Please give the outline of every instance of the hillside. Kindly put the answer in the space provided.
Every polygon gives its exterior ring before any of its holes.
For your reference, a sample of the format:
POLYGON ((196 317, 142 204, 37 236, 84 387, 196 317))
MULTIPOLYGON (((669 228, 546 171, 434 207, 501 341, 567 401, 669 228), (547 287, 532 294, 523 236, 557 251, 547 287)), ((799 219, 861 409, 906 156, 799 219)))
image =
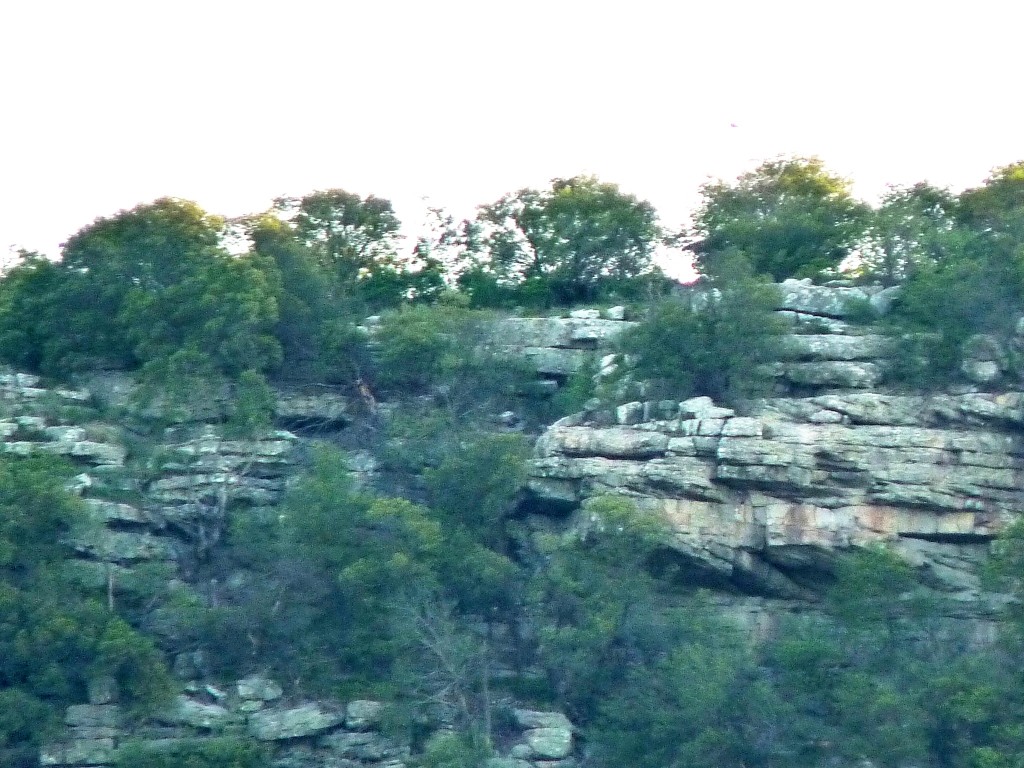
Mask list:
MULTIPOLYGON (((274 426, 253 437, 224 437, 227 400, 195 399, 186 409, 139 405, 137 383, 126 374, 88 374, 88 389, 44 388, 37 376, 14 372, 2 378, 4 454, 66 456, 88 524, 64 535, 74 555, 70 578, 155 640, 172 672, 171 697, 141 717, 125 710, 117 676, 93 676, 41 750, 44 765, 160 764, 159 759, 249 760, 277 765, 465 765, 473 745, 430 736, 486 726, 492 745, 506 755, 488 766, 565 766, 598 760, 596 729, 617 727, 604 706, 640 694, 632 677, 617 683, 604 666, 675 642, 694 652, 709 641, 735 674, 791 675, 780 652, 816 627, 835 643, 888 629, 894 642, 919 644, 926 625, 945 639, 941 668, 995 652, 1006 598, 985 588, 982 577, 993 540, 1014 523, 1023 492, 1019 480, 1024 392, 962 390, 901 395, 874 390, 892 346, 870 329, 846 322, 850 290, 785 284, 777 311, 794 329, 782 360, 771 368, 777 394, 725 408, 706 397, 603 405, 599 400, 541 430, 523 473, 506 464, 504 499, 479 538, 502 562, 480 565, 464 540, 454 545, 470 569, 484 568, 462 586, 418 544, 401 534, 426 561, 399 578, 433 579, 465 606, 429 598, 414 608, 383 593, 399 560, 369 578, 374 612, 415 610, 409 643, 420 664, 366 669, 315 660, 331 652, 298 641, 289 632, 345 632, 332 616, 311 617, 306 588, 327 599, 332 587, 290 568, 347 567, 359 553, 331 552, 366 524, 304 540, 298 557, 267 537, 311 534, 273 529, 287 515, 312 515, 316 524, 345 525, 318 518, 318 505, 352 506, 352 484, 322 471, 344 472, 362 492, 403 493, 418 503, 444 505, 432 480, 448 460, 455 480, 474 484, 464 473, 496 470, 483 456, 456 452, 417 467, 409 431, 388 431, 413 412, 423 423, 450 412, 444 399, 401 398, 369 405, 357 394, 288 385, 274 391, 274 426), (867 566, 888 575, 865 592, 842 595, 843 579, 863 579, 847 559, 859 551, 878 557, 894 557, 867 566), (858 628, 832 624, 845 599, 881 615, 858 628), (599 542, 628 518, 640 527, 622 542, 599 542), (615 605, 612 634, 602 637, 590 620, 615 605), (636 620, 661 624, 657 642, 628 627, 636 620), (395 726, 393 708, 417 714, 404 726, 395 726), (325 465, 317 445, 342 451, 325 465), (452 608, 482 624, 460 626, 452 608), (281 607, 281 599, 295 600, 298 613, 281 607)), ((616 309, 559 317, 498 319, 482 334, 538 377, 520 406, 545 397, 576 371, 610 364, 615 339, 636 325, 616 309)), ((478 413, 475 430, 461 433, 476 452, 525 438, 527 411, 478 413)), ((790 755, 799 746, 815 761, 840 759, 845 751, 780 733, 762 754, 790 755)), ((764 684, 716 681, 693 668, 691 683, 732 685, 741 699, 764 684)), ((484 512, 486 486, 467 493, 455 485, 446 490, 484 512)), ((744 715, 721 710, 714 729, 748 728, 744 715)), ((368 628, 385 636, 396 630, 378 614, 368 628)), ((655 651, 649 662, 658 679, 664 651, 655 651)), ((394 558, 378 541, 370 557, 394 558)), ((466 525, 442 535, 464 539, 466 525)), ((880 670, 873 687, 890 685, 880 670)), ((817 728, 844 728, 822 719, 817 728)))

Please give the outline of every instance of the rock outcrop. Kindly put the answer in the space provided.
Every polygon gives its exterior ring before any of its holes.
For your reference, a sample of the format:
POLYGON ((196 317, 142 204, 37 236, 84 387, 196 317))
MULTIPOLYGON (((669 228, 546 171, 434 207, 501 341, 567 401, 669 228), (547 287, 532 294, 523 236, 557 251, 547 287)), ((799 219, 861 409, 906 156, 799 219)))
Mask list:
MULTIPOLYGON (((200 742, 226 735, 252 739, 263 744, 273 754, 273 764, 281 768, 309 768, 326 765, 353 768, 404 768, 410 761, 410 747, 383 733, 381 720, 386 706, 382 702, 367 700, 282 703, 280 685, 266 677, 254 676, 237 682, 224 690, 194 682, 163 712, 149 722, 128 726, 117 703, 88 703, 67 708, 63 733, 40 751, 40 763, 44 766, 109 766, 117 763, 121 747, 130 741, 136 748, 166 749, 176 744, 200 742)), ((561 713, 515 709, 508 756, 493 758, 492 766, 517 766, 521 768, 569 768, 576 765, 573 724, 561 713)))
POLYGON ((599 494, 618 494, 632 498, 640 508, 662 515, 672 529, 672 547, 700 578, 756 594, 806 598, 814 570, 828 569, 832 552, 884 541, 913 562, 929 584, 968 601, 981 595, 978 572, 989 542, 1024 509, 1024 443, 1019 439, 1024 421, 1024 393, 1015 393, 911 396, 852 393, 760 401, 749 415, 739 415, 702 397, 679 403, 636 403, 618 408, 614 414, 587 414, 564 419, 550 428, 538 442, 529 485, 536 504, 575 509, 599 494))

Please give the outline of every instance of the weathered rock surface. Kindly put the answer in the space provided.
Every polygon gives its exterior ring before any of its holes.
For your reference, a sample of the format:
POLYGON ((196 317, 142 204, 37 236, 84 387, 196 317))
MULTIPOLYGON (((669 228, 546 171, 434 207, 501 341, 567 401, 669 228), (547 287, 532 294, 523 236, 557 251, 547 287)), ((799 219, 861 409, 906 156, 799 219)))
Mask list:
POLYGON ((343 708, 331 704, 309 703, 292 709, 272 710, 264 710, 250 715, 247 729, 254 738, 265 741, 275 741, 312 736, 328 731, 344 723, 345 719, 345 712, 343 708))
POLYGON ((173 704, 158 718, 163 722, 174 725, 183 725, 206 730, 221 730, 233 723, 239 722, 240 718, 234 713, 219 704, 211 704, 203 703, 183 695, 176 698, 173 704))
POLYGON ((275 417, 279 423, 291 429, 338 428, 352 421, 351 404, 346 396, 328 389, 313 391, 287 389, 278 392, 275 404, 275 417))
MULTIPOLYGON (((817 286, 807 281, 788 280, 778 286, 780 297, 777 312, 792 325, 793 333, 784 345, 778 362, 765 368, 777 381, 780 392, 812 393, 840 389, 875 387, 882 379, 887 359, 893 352, 892 340, 856 326, 849 319, 863 313, 869 304, 881 315, 887 310, 895 292, 878 286, 854 287, 817 286)), ((598 361, 613 349, 614 339, 638 323, 619 319, 625 314, 614 307, 601 318, 598 310, 576 310, 567 317, 529 318, 503 318, 491 326, 488 342, 493 348, 524 361, 542 377, 561 380, 592 365, 607 373, 617 366, 615 359, 598 361)), ((707 289, 698 285, 684 289, 696 308, 707 302, 707 289)), ((989 364, 980 361, 972 369, 989 364)))
MULTIPOLYGON (((606 426, 566 419, 550 428, 538 442, 529 485, 540 503, 582 505, 588 498, 607 493, 630 496, 640 508, 662 515, 671 525, 673 547, 699 574, 761 594, 791 597, 807 595, 798 572, 827 567, 828 552, 882 541, 892 543, 937 587, 968 600, 979 596, 978 562, 989 541, 1024 509, 1024 441, 1024 394, 1017 393, 911 396, 851 393, 762 401, 751 416, 737 416, 727 409, 695 408, 692 400, 680 405, 673 417, 606 426)), ((664 403, 650 403, 642 411, 664 413, 664 403)))

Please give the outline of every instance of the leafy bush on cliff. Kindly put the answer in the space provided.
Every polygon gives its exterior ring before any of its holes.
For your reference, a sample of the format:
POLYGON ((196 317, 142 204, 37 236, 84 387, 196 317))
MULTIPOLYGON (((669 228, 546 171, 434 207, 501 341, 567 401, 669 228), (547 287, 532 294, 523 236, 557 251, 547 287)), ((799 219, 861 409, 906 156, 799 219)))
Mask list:
POLYGON ((269 751, 264 745, 235 738, 222 737, 191 741, 184 740, 171 744, 149 746, 139 743, 130 743, 118 750, 116 766, 125 768, 269 768, 271 761, 269 751))
POLYGON ((161 655, 152 643, 92 596, 73 587, 65 572, 66 549, 59 542, 73 530, 89 523, 80 502, 63 489, 70 469, 50 459, 4 459, 0 460, 0 704, 0 766, 34 766, 40 739, 58 720, 64 706, 84 700, 88 680, 99 675, 113 675, 122 693, 122 702, 135 714, 165 701, 171 688, 161 655))
POLYGON ((773 311, 779 299, 773 286, 753 277, 742 254, 734 253, 720 256, 716 276, 700 284, 687 294, 666 299, 653 306, 644 320, 620 339, 620 350, 633 361, 633 376, 652 383, 651 395, 678 398, 705 395, 724 403, 765 393, 771 384, 760 365, 776 359, 785 326, 773 311))

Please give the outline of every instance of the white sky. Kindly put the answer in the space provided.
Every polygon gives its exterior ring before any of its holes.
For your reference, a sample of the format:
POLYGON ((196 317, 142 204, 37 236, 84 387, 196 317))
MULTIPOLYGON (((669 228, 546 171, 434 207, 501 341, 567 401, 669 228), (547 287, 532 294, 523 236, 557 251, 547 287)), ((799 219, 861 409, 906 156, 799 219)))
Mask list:
POLYGON ((1023 64, 1019 42, 1024 6, 1015 0, 850 2, 575 0, 302 1, 0 0, 0 253, 15 245, 56 255, 59 243, 92 220, 164 195, 193 199, 210 212, 231 216, 265 210, 275 196, 335 187, 389 197, 410 230, 422 223, 424 196, 462 216, 522 186, 544 186, 552 177, 592 173, 654 203, 668 226, 681 223, 697 202, 698 185, 712 176, 730 178, 779 153, 818 154, 831 169, 853 179, 858 194, 873 199, 889 184, 926 180, 956 188, 979 184, 993 167, 1024 159, 1023 64))

